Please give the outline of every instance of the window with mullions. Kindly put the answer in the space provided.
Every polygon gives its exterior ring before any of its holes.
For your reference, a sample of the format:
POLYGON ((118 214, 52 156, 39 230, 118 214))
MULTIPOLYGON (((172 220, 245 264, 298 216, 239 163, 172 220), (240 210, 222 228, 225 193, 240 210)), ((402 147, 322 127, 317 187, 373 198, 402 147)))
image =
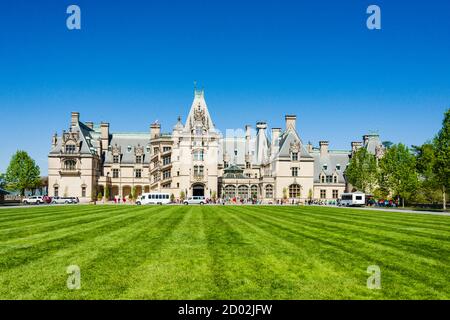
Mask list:
POLYGON ((204 154, 203 150, 195 150, 193 154, 194 161, 203 161, 204 159, 204 154))

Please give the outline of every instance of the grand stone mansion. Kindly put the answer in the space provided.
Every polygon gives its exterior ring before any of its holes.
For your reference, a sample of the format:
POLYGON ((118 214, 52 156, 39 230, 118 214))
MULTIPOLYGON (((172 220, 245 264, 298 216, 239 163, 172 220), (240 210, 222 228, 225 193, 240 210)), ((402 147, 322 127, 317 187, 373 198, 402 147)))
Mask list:
POLYGON ((310 198, 328 200, 337 199, 342 193, 351 188, 346 182, 344 172, 353 153, 359 148, 366 148, 375 155, 382 156, 384 150, 377 134, 364 135, 363 141, 353 142, 349 151, 329 150, 329 141, 320 141, 319 147, 304 143, 296 129, 296 115, 285 115, 285 128, 272 128, 270 133, 266 122, 256 122, 256 131, 249 126, 240 132, 227 133, 224 137, 214 125, 206 103, 203 90, 195 90, 194 99, 185 123, 179 118, 171 133, 162 133, 160 123, 151 124, 148 133, 112 133, 109 123, 81 122, 79 113, 72 112, 70 128, 59 135, 55 134, 52 139, 52 147, 48 157, 49 163, 49 196, 77 196, 82 201, 88 201, 100 192, 104 195, 107 187, 111 197, 127 197, 134 190, 137 195, 146 192, 168 192, 177 198, 181 196, 202 195, 209 198, 236 199, 257 199, 268 204, 283 199, 304 201, 310 198))

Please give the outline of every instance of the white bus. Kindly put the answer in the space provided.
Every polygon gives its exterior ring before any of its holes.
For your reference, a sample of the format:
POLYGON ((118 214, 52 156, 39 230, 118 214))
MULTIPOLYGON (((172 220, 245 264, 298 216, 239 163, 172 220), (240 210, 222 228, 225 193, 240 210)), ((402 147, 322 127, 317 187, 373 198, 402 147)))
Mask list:
POLYGON ((170 199, 170 194, 168 193, 144 193, 136 200, 136 204, 139 205, 158 204, 162 205, 163 204, 167 204, 171 202, 170 199))
POLYGON ((364 206, 365 204, 365 194, 361 192, 356 192, 352 193, 343 193, 341 196, 340 206, 364 206))

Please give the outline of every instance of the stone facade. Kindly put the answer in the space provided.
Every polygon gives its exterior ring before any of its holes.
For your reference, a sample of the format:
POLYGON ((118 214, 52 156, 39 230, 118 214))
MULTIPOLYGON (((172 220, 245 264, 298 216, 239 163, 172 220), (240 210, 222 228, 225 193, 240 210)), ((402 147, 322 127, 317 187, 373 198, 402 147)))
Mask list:
POLYGON ((352 142, 350 150, 341 151, 330 150, 328 141, 321 141, 318 148, 303 143, 297 129, 295 115, 285 115, 285 129, 272 128, 269 134, 267 122, 256 122, 256 131, 247 125, 244 130, 229 130, 223 135, 215 126, 209 113, 203 90, 195 90, 193 102, 184 125, 180 117, 170 133, 162 133, 160 123, 152 123, 147 133, 111 133, 109 122, 95 125, 91 122, 81 122, 79 113, 73 111, 69 130, 53 136, 51 150, 49 154, 49 196, 75 196, 86 202, 96 197, 101 192, 103 196, 108 187, 111 200, 115 197, 127 197, 134 189, 136 194, 155 191, 173 194, 175 198, 194 195, 203 195, 208 198, 217 198, 243 200, 256 199, 265 203, 274 203, 282 200, 300 202, 311 199, 334 200, 351 187, 346 183, 344 172, 353 153, 359 148, 364 147, 377 156, 382 156, 384 149, 377 134, 365 135, 362 142, 352 142))

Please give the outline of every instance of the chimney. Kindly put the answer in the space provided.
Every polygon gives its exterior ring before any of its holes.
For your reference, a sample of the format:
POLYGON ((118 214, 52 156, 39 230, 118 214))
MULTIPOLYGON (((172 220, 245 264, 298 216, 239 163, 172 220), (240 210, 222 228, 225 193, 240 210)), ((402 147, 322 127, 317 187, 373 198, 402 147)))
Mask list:
POLYGON ((80 118, 80 116, 79 112, 72 112, 71 115, 71 127, 77 126, 79 122, 80 118))
POLYGON ((55 133, 52 138, 52 147, 55 148, 57 144, 57 133, 55 133))
POLYGON ((94 126, 94 123, 90 121, 89 122, 85 122, 86 126, 92 130, 93 130, 94 126))
POLYGON ((277 146, 278 142, 281 132, 281 128, 272 128, 271 134, 272 136, 272 146, 277 146))
POLYGON ((369 139, 369 135, 364 135, 363 137, 363 141, 364 145, 367 145, 369 139))
POLYGON ((285 118, 285 122, 286 130, 291 130, 289 129, 296 130, 296 115, 286 115, 285 118))
POLYGON ((161 125, 158 123, 154 123, 150 125, 150 131, 151 139, 154 139, 159 137, 161 132, 161 125))
POLYGON ((327 156, 328 154, 328 150, 329 142, 327 141, 321 141, 319 142, 320 150, 320 154, 321 158, 323 156, 327 156))
POLYGON ((245 128, 245 154, 246 156, 250 154, 250 147, 251 131, 251 127, 250 125, 246 125, 245 128))
POLYGON ((352 153, 353 152, 355 152, 362 147, 362 142, 358 141, 353 141, 355 142, 351 142, 352 153))
POLYGON ((108 148, 109 140, 109 123, 101 122, 100 126, 101 136, 102 146, 102 150, 106 150, 108 148))

